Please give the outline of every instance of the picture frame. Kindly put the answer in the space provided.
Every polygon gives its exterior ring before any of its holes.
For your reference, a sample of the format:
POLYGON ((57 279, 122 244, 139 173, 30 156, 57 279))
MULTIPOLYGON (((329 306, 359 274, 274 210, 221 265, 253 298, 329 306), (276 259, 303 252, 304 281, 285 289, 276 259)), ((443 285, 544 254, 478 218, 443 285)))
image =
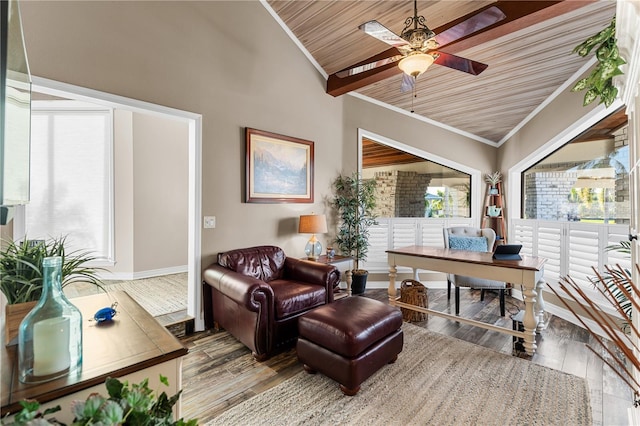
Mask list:
POLYGON ((246 143, 246 203, 313 203, 314 199, 313 181, 314 175, 314 142, 297 138, 246 127, 245 133, 246 143))

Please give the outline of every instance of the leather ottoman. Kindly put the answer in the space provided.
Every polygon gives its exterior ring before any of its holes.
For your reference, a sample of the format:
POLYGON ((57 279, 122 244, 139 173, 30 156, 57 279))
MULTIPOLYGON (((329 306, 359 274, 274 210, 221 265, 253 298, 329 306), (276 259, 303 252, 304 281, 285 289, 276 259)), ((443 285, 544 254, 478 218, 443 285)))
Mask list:
POLYGON ((316 308, 300 317, 298 322, 299 336, 297 343, 297 356, 307 372, 312 374, 318 371, 338 382, 344 395, 354 396, 360 389, 360 385, 375 372, 386 364, 395 362, 403 347, 402 316, 400 309, 375 300, 359 296, 343 298, 335 302, 316 308))

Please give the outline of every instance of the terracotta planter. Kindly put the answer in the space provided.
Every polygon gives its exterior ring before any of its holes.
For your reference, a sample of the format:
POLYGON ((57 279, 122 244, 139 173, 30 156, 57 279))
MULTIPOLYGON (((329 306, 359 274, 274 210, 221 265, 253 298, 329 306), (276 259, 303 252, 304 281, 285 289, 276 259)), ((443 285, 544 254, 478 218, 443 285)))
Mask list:
POLYGON ((5 306, 5 345, 8 346, 14 345, 18 343, 18 335, 20 323, 29 312, 33 309, 37 302, 37 301, 7 305, 5 306))

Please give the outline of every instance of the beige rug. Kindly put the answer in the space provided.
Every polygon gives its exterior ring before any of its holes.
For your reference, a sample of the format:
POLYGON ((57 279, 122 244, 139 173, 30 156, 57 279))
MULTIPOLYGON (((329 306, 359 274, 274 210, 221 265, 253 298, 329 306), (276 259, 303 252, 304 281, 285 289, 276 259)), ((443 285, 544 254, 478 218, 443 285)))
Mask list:
POLYGON ((320 374, 312 375, 302 372, 277 386, 225 412, 208 424, 215 425, 488 425, 592 425, 592 420, 587 383, 584 379, 430 331, 408 324, 404 324, 405 344, 397 362, 383 368, 367 380, 355 397, 343 396, 335 382, 320 374))
POLYGON ((181 273, 137 280, 112 282, 106 281, 104 286, 107 292, 112 291, 121 290, 125 291, 139 304, 154 317, 172 313, 187 309, 187 273, 181 273))

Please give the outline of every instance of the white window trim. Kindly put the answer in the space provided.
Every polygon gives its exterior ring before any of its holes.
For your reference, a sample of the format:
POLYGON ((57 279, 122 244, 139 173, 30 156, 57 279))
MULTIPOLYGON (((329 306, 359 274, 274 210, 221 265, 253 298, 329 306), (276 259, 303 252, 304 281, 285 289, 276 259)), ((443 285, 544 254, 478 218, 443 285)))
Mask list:
POLYGON ((521 173, 534 165, 609 115, 614 111, 624 106, 620 100, 616 100, 609 108, 605 108, 604 105, 600 105, 594 109, 577 121, 571 126, 561 132, 528 156, 511 167, 508 171, 508 200, 507 204, 509 212, 516 212, 519 217, 522 209, 522 182, 521 173))
MULTIPOLYGON (((512 221, 515 217, 521 215, 522 207, 522 180, 521 176, 524 171, 543 159, 615 111, 623 106, 623 102, 618 99, 608 108, 601 104, 589 112, 571 126, 565 129, 535 151, 517 163, 508 170, 508 177, 509 181, 508 190, 508 200, 507 202, 508 210, 515 213, 511 215, 508 225, 509 238, 512 238, 511 232, 514 228, 512 221)), ((546 311, 573 323, 577 323, 575 317, 566 309, 564 305, 554 305, 547 303, 546 311)), ((514 291, 514 297, 522 299, 522 294, 518 291, 514 291)), ((611 312, 611 309, 606 305, 601 307, 607 312, 611 312)), ((556 289, 556 283, 552 283, 556 289)))

